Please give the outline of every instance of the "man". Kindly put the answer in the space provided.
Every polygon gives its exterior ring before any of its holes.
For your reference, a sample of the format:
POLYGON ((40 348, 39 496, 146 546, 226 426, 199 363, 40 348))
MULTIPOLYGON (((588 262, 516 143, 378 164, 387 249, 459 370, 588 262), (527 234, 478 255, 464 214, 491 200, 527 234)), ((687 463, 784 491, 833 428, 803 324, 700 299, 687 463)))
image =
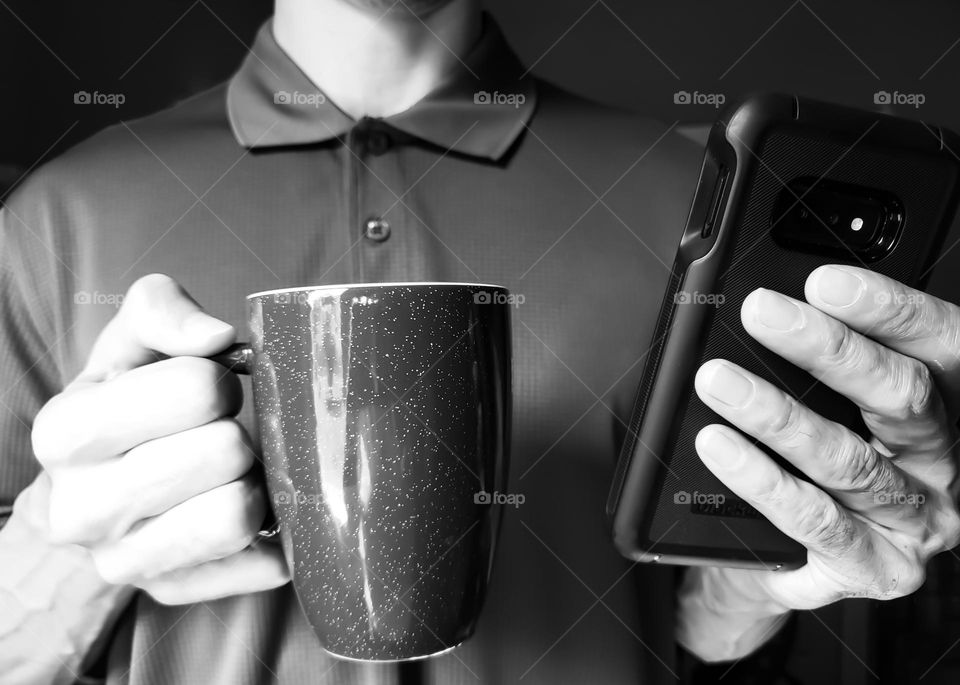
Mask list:
MULTIPOLYGON (((671 570, 630 566, 612 550, 600 516, 617 449, 695 181, 700 152, 663 125, 581 100, 527 75, 474 0, 282 0, 235 78, 166 112, 104 131, 38 172, 16 192, 2 216, 2 437, 0 501, 10 515, 0 534, 0 662, 6 682, 68 682, 85 671, 115 683, 394 683, 404 672, 395 666, 346 663, 324 655, 300 614, 277 546, 255 541, 268 507, 255 457, 256 430, 239 382, 205 357, 231 344, 244 320, 244 293, 279 287, 336 282, 436 280, 501 282, 525 298, 515 313, 515 403, 511 490, 525 495, 523 507, 507 513, 493 583, 477 633, 462 648, 426 663, 418 677, 428 683, 649 683, 674 680, 671 570)), ((788 476, 737 432, 711 426, 698 437, 698 451, 717 476, 810 550, 808 566, 785 574, 709 569, 688 571, 678 605, 676 636, 686 649, 708 662, 744 657, 775 633, 791 610, 813 608, 847 596, 893 597, 916 589, 929 556, 958 542, 952 424, 960 395, 958 308, 854 269, 821 269, 810 277, 807 305, 765 291, 752 294, 742 312, 747 333, 860 403, 881 453, 731 365, 711 361, 698 373, 697 390, 711 407, 806 471, 819 487, 788 476), (879 495, 925 492, 925 506, 876 505, 879 495)))

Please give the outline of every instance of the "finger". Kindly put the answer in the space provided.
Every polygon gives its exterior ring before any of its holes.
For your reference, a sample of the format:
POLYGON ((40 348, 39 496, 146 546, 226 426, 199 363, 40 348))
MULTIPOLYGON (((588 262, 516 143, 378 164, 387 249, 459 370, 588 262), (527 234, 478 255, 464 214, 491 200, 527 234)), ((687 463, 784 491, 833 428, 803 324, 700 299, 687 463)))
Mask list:
POLYGON ((103 330, 91 350, 86 366, 75 383, 99 382, 155 360, 157 352, 172 356, 208 356, 222 350, 235 340, 236 332, 232 326, 207 314, 174 279, 162 274, 151 274, 136 281, 128 291, 118 313, 103 330))
POLYGON ((61 543, 86 544, 96 541, 120 539, 140 520, 156 516, 193 497, 240 478, 249 470, 255 457, 251 440, 243 427, 233 419, 220 419, 196 428, 147 442, 134 448, 123 456, 83 468, 69 469, 59 475, 50 498, 49 523, 52 535, 61 543))
POLYGON ((222 366, 213 361, 192 357, 177 357, 137 368, 107 381, 76 388, 57 396, 44 406, 35 418, 33 428, 33 447, 38 460, 56 477, 56 471, 65 466, 101 461, 120 455, 142 443, 203 425, 218 418, 237 413, 244 398, 239 380, 222 366))
POLYGON ((809 551, 842 566, 870 564, 872 551, 869 527, 821 489, 791 475, 734 429, 719 425, 709 425, 698 433, 695 443, 698 454, 710 471, 732 491, 762 514, 782 532, 806 547, 809 551))
POLYGON ((280 547, 271 543, 247 548, 231 556, 163 574, 136 584, 157 601, 167 605, 191 604, 230 596, 264 591, 279 587, 289 582, 289 573, 280 547))
POLYGON ((247 547, 256 537, 265 515, 266 503, 262 490, 250 476, 195 496, 158 516, 139 523, 121 539, 92 546, 91 553, 97 568, 103 578, 113 584, 129 584, 156 577, 168 572, 227 557, 247 547))
POLYGON ((929 366, 943 389, 951 411, 956 408, 960 399, 960 309, 954 305, 868 270, 847 266, 830 265, 818 268, 806 280, 805 297, 814 306, 884 345, 920 361, 929 366))
POLYGON ((847 507, 864 514, 871 520, 893 528, 912 531, 921 530, 926 522, 926 489, 879 453, 867 442, 841 425, 823 418, 770 383, 726 361, 712 360, 699 368, 695 381, 697 393, 708 406, 733 425, 762 442, 795 466, 847 507))
POLYGON ((748 333, 766 347, 805 370, 828 386, 850 399, 862 409, 868 428, 893 452, 907 450, 913 454, 934 455, 937 459, 947 450, 950 440, 945 411, 929 370, 922 362, 892 350, 852 330, 841 322, 811 306, 768 290, 756 290, 745 299, 741 312, 742 322, 748 333))

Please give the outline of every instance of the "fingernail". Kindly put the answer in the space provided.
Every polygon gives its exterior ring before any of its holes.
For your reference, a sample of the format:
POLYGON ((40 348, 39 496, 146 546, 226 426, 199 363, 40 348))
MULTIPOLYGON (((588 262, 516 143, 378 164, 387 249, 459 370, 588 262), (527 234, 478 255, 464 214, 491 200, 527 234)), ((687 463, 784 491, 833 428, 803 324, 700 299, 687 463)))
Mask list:
POLYGON ((183 322, 182 329, 185 334, 192 337, 205 338, 211 338, 223 335, 232 331, 232 326, 209 315, 202 311, 198 311, 188 316, 183 322))
POLYGON ((718 430, 708 430, 701 439, 701 458, 724 469, 731 469, 739 466, 743 459, 743 453, 739 445, 722 432, 718 430))
POLYGON ((821 269, 817 275, 816 290, 819 299, 826 304, 837 307, 844 307, 851 306, 859 300, 866 288, 866 284, 858 274, 848 270, 832 266, 828 266, 821 269))
POLYGON ((764 327, 781 332, 790 332, 800 329, 804 324, 805 318, 802 310, 795 302, 775 292, 763 289, 758 292, 757 315, 759 321, 764 327))
POLYGON ((754 393, 754 386, 751 380, 740 373, 732 367, 724 363, 716 363, 706 380, 705 387, 707 393, 716 400, 730 407, 741 408, 747 405, 754 393))

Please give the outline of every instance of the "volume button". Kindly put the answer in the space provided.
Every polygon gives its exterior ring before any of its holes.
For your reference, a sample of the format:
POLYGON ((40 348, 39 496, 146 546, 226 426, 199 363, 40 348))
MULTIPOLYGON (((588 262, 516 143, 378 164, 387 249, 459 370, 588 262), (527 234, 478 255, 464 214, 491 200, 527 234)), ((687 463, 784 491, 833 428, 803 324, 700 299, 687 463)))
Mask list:
POLYGON ((713 194, 711 198, 708 211, 701 232, 701 237, 705 239, 709 238, 721 217, 721 212, 722 202, 728 178, 728 171, 726 167, 721 165, 713 194))

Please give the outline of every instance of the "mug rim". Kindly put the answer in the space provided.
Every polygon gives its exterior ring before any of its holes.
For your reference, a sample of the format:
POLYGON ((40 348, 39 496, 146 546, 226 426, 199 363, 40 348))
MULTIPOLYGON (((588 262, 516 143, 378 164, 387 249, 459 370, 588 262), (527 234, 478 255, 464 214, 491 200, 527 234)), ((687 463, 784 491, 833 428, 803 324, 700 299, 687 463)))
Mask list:
POLYGON ((341 290, 363 288, 387 288, 404 286, 409 287, 435 287, 439 286, 474 287, 480 287, 508 291, 505 286, 483 283, 461 282, 438 282, 434 281, 424 282, 416 282, 395 282, 339 284, 312 286, 302 286, 260 291, 247 295, 245 299, 250 300, 255 298, 284 293, 312 291, 341 290))

